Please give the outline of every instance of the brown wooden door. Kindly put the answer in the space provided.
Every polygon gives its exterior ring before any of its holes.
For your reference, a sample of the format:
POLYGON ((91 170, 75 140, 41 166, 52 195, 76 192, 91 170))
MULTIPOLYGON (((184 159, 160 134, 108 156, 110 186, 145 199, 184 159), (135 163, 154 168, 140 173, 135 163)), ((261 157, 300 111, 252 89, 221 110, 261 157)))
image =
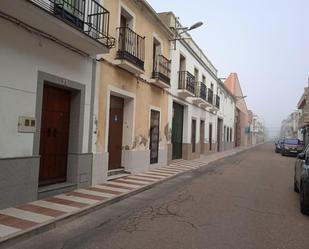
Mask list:
POLYGON ((121 168, 122 147, 123 125, 123 115, 124 99, 119 97, 111 96, 110 99, 110 105, 109 128, 108 146, 109 158, 109 170, 117 169, 121 168))
POLYGON ((41 156, 40 161, 39 184, 40 186, 52 184, 66 181, 68 148, 69 128, 70 109, 71 93, 68 91, 45 85, 44 87, 41 126, 40 154, 41 156))

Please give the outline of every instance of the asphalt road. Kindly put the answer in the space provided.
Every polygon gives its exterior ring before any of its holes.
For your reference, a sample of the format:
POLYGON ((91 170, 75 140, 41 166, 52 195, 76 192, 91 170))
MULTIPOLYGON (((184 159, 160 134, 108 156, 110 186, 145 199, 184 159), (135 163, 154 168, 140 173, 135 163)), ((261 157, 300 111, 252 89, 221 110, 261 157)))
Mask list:
POLYGON ((178 177, 140 194, 60 226, 55 229, 36 236, 10 248, 19 249, 192 249, 309 249, 309 218, 299 213, 299 196, 293 190, 293 175, 295 158, 282 156, 274 153, 274 145, 267 144, 209 165, 205 167, 178 177))

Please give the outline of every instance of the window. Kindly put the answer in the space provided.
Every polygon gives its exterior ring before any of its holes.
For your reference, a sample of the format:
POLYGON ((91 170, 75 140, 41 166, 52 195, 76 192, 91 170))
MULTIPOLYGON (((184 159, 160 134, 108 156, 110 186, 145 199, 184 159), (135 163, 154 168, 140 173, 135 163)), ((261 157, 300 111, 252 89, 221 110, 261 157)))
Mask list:
POLYGON ((212 82, 211 84, 211 90, 215 89, 214 88, 214 84, 212 82))
POLYGON ((230 128, 230 141, 231 143, 233 141, 233 137, 232 132, 233 134, 233 130, 234 129, 230 128))
POLYGON ((195 82, 198 82, 199 80, 199 70, 196 68, 194 68, 194 70, 195 82))
POLYGON ((128 27, 133 30, 133 26, 134 26, 133 24, 134 20, 133 16, 124 8, 122 6, 121 10, 120 21, 120 27, 128 27))
POLYGON ((179 71, 186 71, 186 58, 182 55, 180 55, 180 58, 179 71))
POLYGON ((202 81, 205 85, 206 83, 206 78, 203 74, 202 76, 202 81))

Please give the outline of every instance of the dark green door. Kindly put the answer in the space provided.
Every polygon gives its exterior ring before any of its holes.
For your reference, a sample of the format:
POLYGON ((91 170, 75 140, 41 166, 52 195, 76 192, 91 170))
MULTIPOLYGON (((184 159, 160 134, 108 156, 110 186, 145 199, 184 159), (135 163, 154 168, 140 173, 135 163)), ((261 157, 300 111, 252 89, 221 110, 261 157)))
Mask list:
POLYGON ((182 141, 183 135, 183 106, 176 103, 173 103, 173 111, 172 130, 172 143, 173 147, 172 156, 173 159, 181 159, 182 157, 182 145, 183 139, 182 141))

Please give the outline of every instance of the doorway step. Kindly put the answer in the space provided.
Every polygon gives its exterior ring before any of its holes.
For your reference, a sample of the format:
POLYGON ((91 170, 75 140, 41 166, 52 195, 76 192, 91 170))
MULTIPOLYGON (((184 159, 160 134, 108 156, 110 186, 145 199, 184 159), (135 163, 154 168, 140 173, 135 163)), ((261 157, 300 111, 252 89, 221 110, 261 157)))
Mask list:
POLYGON ((119 168, 121 169, 109 170, 108 173, 108 177, 107 179, 108 181, 124 177, 129 175, 131 174, 123 169, 125 168, 119 168))

